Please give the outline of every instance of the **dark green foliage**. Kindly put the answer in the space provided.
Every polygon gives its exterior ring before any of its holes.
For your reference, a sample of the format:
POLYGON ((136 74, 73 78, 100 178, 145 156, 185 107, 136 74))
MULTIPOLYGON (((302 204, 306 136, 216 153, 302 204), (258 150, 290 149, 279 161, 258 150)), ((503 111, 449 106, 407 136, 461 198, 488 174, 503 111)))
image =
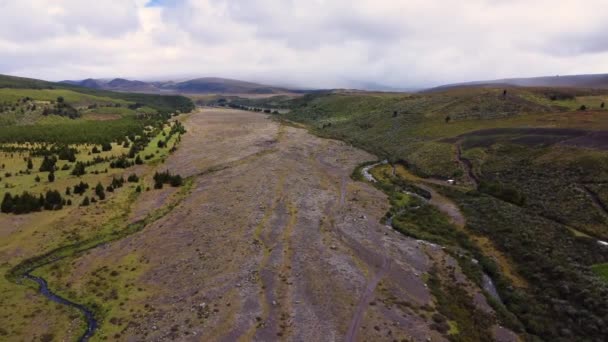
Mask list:
POLYGON ((13 211, 13 205, 14 207, 13 198, 11 194, 7 192, 8 193, 5 193, 3 200, 0 206, 0 208, 1 212, 5 213, 9 213, 13 211))
POLYGON ((111 187, 114 189, 121 188, 124 184, 125 181, 124 178, 117 178, 113 177, 111 184, 111 187))
POLYGON ((132 183, 136 183, 139 182, 139 178, 136 174, 132 174, 128 176, 127 181, 132 183))
POLYGON ((31 158, 28 158, 27 161, 27 168, 28 170, 32 170, 33 168, 33 163, 31 158))
POLYGON ((163 140, 159 140, 157 143, 157 147, 160 148, 164 148, 166 146, 164 141, 163 140))
POLYGON ((521 206, 525 205, 525 196, 521 193, 515 188, 501 183, 482 180, 479 185, 478 190, 508 202, 521 206))
POLYGON ((84 194, 89 187, 89 185, 88 184, 81 181, 80 183, 74 186, 74 188, 73 193, 81 195, 84 194))
POLYGON ((90 201, 88 196, 85 196, 82 202, 81 201, 81 206, 88 206, 90 205, 90 201))
POLYGON ((134 165, 134 162, 130 161, 126 156, 122 156, 115 160, 114 160, 110 163, 110 167, 113 168, 120 168, 124 169, 130 167, 134 165))
POLYGON ((552 341, 568 341, 577 336, 606 336, 608 330, 603 313, 608 312, 608 287, 593 275, 586 265, 592 265, 608 259, 608 251, 592 239, 574 238, 563 225, 534 215, 524 209, 484 195, 454 195, 467 218, 468 228, 479 234, 490 236, 499 249, 505 252, 518 266, 518 270, 530 283, 530 288, 526 291, 514 290, 511 286, 498 284, 504 301, 510 311, 517 315, 531 333, 552 341))
POLYGON ((75 162, 76 160, 76 154, 77 150, 76 149, 67 147, 68 146, 64 146, 58 149, 58 159, 61 160, 66 160, 70 162, 75 162))
POLYGON ((54 190, 50 190, 46 192, 46 195, 44 201, 44 209, 47 210, 59 210, 63 208, 63 199, 61 195, 58 191, 54 190))
POLYGON ((112 149, 112 145, 108 142, 104 142, 102 145, 102 151, 111 151, 112 149))
POLYGON ((100 183, 99 182, 95 188, 95 193, 99 198, 100 200, 104 200, 106 196, 105 193, 103 185, 100 183))
POLYGON ((106 142, 115 141, 121 139, 130 134, 139 134, 148 123, 151 123, 147 120, 138 120, 131 117, 127 117, 118 120, 96 121, 77 120, 66 123, 58 124, 38 125, 16 126, 0 126, 0 143, 13 143, 40 142, 66 144, 78 144, 89 143, 100 144, 106 142))
POLYGON ((71 172, 72 175, 77 176, 81 176, 85 174, 86 174, 86 167, 84 163, 82 162, 77 162, 71 172))
POLYGON ((33 195, 28 192, 24 192, 20 195, 16 195, 13 197, 10 193, 6 193, 1 206, 2 213, 26 214, 32 212, 40 211, 43 204, 44 204, 44 199, 41 203, 40 199, 33 195))
POLYGON ((473 298, 468 294, 466 290, 459 286, 442 282, 436 274, 436 270, 430 270, 428 284, 438 304, 438 309, 442 315, 438 315, 433 317, 434 322, 431 326, 441 332, 446 332, 449 325, 445 324, 445 316, 456 322, 459 329, 459 333, 450 337, 450 341, 490 341, 494 340, 490 331, 493 321, 491 316, 475 307, 473 298))
POLYGON ((162 189, 163 185, 165 184, 169 184, 174 187, 177 187, 182 185, 183 184, 183 180, 181 176, 179 175, 173 175, 167 170, 168 171, 160 172, 161 173, 156 172, 153 177, 155 183, 154 187, 156 188, 154 189, 162 189))
POLYGON ((40 172, 51 172, 55 171, 55 167, 57 160, 58 159, 54 156, 47 156, 45 155, 39 169, 40 172))
POLYGON ((140 155, 137 155, 135 159, 135 164, 137 165, 141 165, 143 164, 143 160, 141 159, 140 155))
POLYGON ((41 181, 41 179, 39 175, 36 175, 35 179, 35 183, 36 181, 37 183, 41 181))
POLYGON ((50 182, 54 182, 55 178, 54 172, 49 172, 48 177, 48 181, 50 182))

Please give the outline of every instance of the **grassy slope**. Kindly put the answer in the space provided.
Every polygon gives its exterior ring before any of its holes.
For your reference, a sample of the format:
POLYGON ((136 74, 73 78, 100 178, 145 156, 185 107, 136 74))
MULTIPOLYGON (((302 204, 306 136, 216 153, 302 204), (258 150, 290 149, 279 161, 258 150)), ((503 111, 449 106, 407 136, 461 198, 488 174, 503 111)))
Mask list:
MULTIPOLYGON (((590 266, 608 261, 608 251, 588 237, 573 235, 573 229, 601 238, 608 237, 608 222, 605 215, 581 188, 581 184, 592 187, 600 199, 608 198, 607 187, 603 186, 608 180, 608 152, 555 144, 563 137, 530 134, 515 130, 508 134, 496 134, 485 137, 461 137, 465 133, 497 127, 518 129, 524 127, 573 128, 597 130, 608 129, 608 112, 597 108, 607 98, 604 92, 577 90, 574 95, 550 99, 556 92, 550 89, 509 89, 507 96, 502 97, 502 89, 469 89, 452 90, 442 93, 407 95, 381 94, 336 94, 307 96, 293 101, 292 110, 285 118, 309 124, 317 134, 343 139, 393 161, 402 160, 419 175, 448 177, 464 175, 462 166, 456 162, 456 145, 462 143, 464 156, 471 159, 474 172, 482 181, 499 185, 489 195, 476 192, 449 191, 445 194, 453 198, 462 208, 467 218, 467 228, 477 234, 488 237, 501 251, 514 260, 519 271, 531 285, 526 289, 513 289, 499 273, 495 275, 508 306, 525 325, 528 332, 549 340, 570 340, 575 336, 599 341, 606 332, 605 325, 599 323, 608 311, 606 304, 608 291, 591 271, 590 266), (523 205, 514 205, 504 201, 506 188, 513 189, 525 200, 523 205), (576 111, 583 103, 594 111, 576 111)), ((434 232, 417 231, 416 235, 425 236, 434 232)), ((415 218, 406 218, 410 223, 415 218)))
MULTIPOLYGON (((0 76, 0 140, 3 144, 0 154, 0 197, 9 192, 16 194, 26 190, 36 194, 55 189, 64 194, 66 187, 72 187, 82 180, 93 187, 100 181, 105 188, 114 176, 127 175, 131 171, 110 168, 108 161, 87 167, 87 174, 80 177, 72 176, 69 170, 57 170, 53 184, 47 181, 48 172, 38 172, 42 157, 31 156, 28 150, 13 152, 12 147, 31 148, 34 142, 44 143, 49 146, 55 143, 66 144, 78 149, 77 160, 85 162, 97 156, 114 158, 129 150, 114 142, 124 140, 127 134, 141 135, 145 126, 152 123, 157 127, 168 117, 168 113, 189 111, 194 104, 186 97, 116 93, 62 85, 36 80, 0 76), (42 116, 42 107, 50 104, 62 96, 66 103, 78 109, 83 118, 74 119, 55 115, 42 116), (94 143, 99 144, 112 141, 112 151, 89 155, 94 143), (29 174, 25 173, 28 157, 32 158, 34 167, 29 174), (152 114, 151 119, 141 120, 136 117, 141 113, 152 114), (136 104, 140 108, 132 109, 127 106, 136 104), (98 107, 88 109, 93 103, 98 107), (35 181, 36 176, 41 178, 40 182, 35 181), (22 101, 25 96, 31 100, 22 101), (17 144, 27 141, 31 144, 17 144)), ((63 196, 74 204, 58 211, 45 211, 20 216, 0 214, 0 271, 4 276, 16 265, 26 259, 66 245, 96 238, 124 225, 125 213, 133 199, 136 185, 130 182, 113 193, 106 192, 107 198, 87 207, 78 206, 84 196, 72 194, 63 196)), ((0 311, 0 340, 13 340, 19 338, 26 340, 74 340, 83 330, 79 312, 51 302, 36 294, 37 288, 32 284, 18 285, 3 276, 0 280, 0 307, 7 309, 0 311)), ((146 163, 155 163, 163 159, 178 140, 177 135, 171 138, 167 147, 159 148, 155 145, 162 137, 160 132, 144 150, 155 156, 146 163)), ((152 186, 151 176, 139 182, 144 189, 152 186)), ((63 160, 57 163, 58 167, 75 164, 63 160)), ((91 197, 95 194, 90 188, 85 195, 91 197)))

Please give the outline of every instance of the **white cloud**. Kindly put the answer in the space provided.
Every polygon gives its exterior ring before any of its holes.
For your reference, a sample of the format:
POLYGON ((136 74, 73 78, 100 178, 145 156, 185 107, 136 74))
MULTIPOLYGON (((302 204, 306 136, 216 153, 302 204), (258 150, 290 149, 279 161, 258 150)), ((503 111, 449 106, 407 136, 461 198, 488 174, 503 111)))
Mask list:
POLYGON ((191 0, 157 1, 160 5, 147 7, 147 0, 86 1, 82 0, 0 0, 0 72, 55 80, 94 77, 123 77, 147 79, 178 77, 221 76, 313 87, 331 87, 348 86, 362 81, 398 87, 423 86, 457 81, 521 76, 608 72, 608 40, 604 34, 608 17, 608 3, 604 0, 573 1, 526 0, 398 0, 191 0))

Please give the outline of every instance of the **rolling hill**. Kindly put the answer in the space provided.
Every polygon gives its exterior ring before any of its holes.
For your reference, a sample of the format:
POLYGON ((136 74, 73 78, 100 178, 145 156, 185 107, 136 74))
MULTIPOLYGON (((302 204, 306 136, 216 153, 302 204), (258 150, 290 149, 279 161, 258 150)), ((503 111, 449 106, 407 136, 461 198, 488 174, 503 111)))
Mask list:
POLYGON ((158 93, 212 94, 281 94, 298 92, 302 91, 243 81, 230 79, 210 77, 206 77, 177 82, 173 81, 165 81, 147 82, 118 78, 110 80, 92 79, 87 79, 79 81, 62 81, 61 83, 80 86, 90 88, 117 91, 158 93))
POLYGON ((492 87, 499 86, 508 87, 506 86, 529 87, 552 87, 581 88, 608 89, 608 74, 590 74, 586 75, 577 75, 553 76, 526 78, 513 78, 493 80, 478 81, 461 83, 450 84, 437 87, 426 90, 427 91, 439 91, 452 88, 469 87, 482 87, 487 86, 492 87))

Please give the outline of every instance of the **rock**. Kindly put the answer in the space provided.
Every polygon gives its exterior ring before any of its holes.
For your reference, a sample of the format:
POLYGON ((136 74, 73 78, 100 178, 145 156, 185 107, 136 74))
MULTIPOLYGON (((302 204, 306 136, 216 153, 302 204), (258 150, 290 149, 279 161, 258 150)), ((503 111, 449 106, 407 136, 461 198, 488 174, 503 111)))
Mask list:
POLYGON ((337 249, 337 246, 333 245, 332 246, 331 244, 330 249, 335 250, 337 249))
POLYGON ((274 305, 275 307, 278 303, 274 300, 272 302, 273 307, 274 305))

